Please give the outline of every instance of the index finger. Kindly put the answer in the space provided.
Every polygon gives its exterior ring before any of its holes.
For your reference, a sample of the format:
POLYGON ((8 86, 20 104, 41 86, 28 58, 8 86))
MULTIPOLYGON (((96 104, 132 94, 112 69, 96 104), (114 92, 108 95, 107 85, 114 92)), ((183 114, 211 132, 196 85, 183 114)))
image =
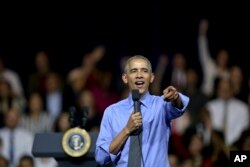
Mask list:
POLYGON ((163 92, 165 94, 167 94, 171 92, 176 91, 176 88, 172 87, 174 86, 170 86, 166 88, 163 92))

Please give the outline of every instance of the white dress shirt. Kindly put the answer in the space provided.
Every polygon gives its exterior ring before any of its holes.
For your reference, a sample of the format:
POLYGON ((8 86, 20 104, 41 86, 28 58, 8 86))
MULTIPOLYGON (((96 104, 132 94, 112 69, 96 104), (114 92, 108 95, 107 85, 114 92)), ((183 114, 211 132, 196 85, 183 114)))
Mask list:
MULTIPOLYGON (((16 165, 12 167, 16 167, 19 161, 20 157, 26 154, 31 155, 32 147, 34 136, 30 133, 24 129, 20 128, 15 128, 17 129, 13 130, 14 134, 14 165, 16 165)), ((2 141, 2 145, 1 147, 0 154, 1 154, 7 158, 9 160, 10 158, 9 153, 10 145, 9 140, 10 142, 10 136, 11 130, 7 128, 4 128, 0 130, 0 137, 2 141)))
MULTIPOLYGON (((237 99, 233 98, 229 100, 228 99, 227 106, 227 120, 226 131, 225 140, 226 144, 230 146, 232 144, 238 139, 243 131, 244 130, 249 126, 249 110, 247 104, 237 99)), ((207 103, 207 106, 209 110, 211 116, 213 128, 223 131, 223 124, 224 118, 226 115, 224 109, 224 103, 226 102, 221 99, 216 99, 207 103)))

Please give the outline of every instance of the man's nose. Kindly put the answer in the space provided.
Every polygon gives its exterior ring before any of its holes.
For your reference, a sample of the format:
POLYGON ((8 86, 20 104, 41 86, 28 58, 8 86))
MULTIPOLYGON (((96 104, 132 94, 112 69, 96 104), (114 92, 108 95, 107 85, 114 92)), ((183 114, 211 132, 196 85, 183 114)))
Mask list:
POLYGON ((142 77, 142 72, 139 70, 137 73, 136 77, 142 77))

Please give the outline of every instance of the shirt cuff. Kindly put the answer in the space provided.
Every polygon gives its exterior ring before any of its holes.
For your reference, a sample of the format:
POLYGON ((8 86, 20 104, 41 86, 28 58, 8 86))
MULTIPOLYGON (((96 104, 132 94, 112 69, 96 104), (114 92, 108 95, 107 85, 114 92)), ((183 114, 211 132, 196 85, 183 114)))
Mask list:
POLYGON ((116 160, 116 158, 120 156, 121 152, 120 150, 117 154, 118 155, 115 155, 111 153, 110 154, 111 161, 114 163, 116 160))
POLYGON ((179 97, 181 100, 183 107, 180 109, 175 107, 176 109, 182 112, 185 111, 188 105, 189 101, 189 97, 186 96, 181 93, 179 93, 179 97))
POLYGON ((108 144, 106 144, 106 145, 102 147, 109 155, 112 162, 113 164, 116 160, 116 158, 120 156, 121 152, 120 150, 116 155, 109 152, 109 146, 111 143, 108 144))

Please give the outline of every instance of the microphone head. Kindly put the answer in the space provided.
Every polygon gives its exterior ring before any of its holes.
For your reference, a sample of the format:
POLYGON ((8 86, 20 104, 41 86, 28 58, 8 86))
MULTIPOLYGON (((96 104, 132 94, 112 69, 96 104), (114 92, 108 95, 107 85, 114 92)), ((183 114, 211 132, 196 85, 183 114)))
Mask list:
POLYGON ((72 107, 69 108, 69 121, 71 125, 72 128, 76 127, 78 123, 77 118, 77 112, 76 108, 72 106, 72 107))
POLYGON ((82 117, 88 117, 88 107, 87 106, 83 106, 82 109, 81 113, 82 111, 81 116, 82 117))
POLYGON ((138 101, 140 98, 140 94, 138 89, 133 89, 132 92, 132 97, 133 101, 138 101))
POLYGON ((87 106, 83 106, 82 111, 81 109, 81 113, 80 117, 81 115, 80 123, 80 127, 84 129, 87 123, 88 117, 88 107, 87 106))

